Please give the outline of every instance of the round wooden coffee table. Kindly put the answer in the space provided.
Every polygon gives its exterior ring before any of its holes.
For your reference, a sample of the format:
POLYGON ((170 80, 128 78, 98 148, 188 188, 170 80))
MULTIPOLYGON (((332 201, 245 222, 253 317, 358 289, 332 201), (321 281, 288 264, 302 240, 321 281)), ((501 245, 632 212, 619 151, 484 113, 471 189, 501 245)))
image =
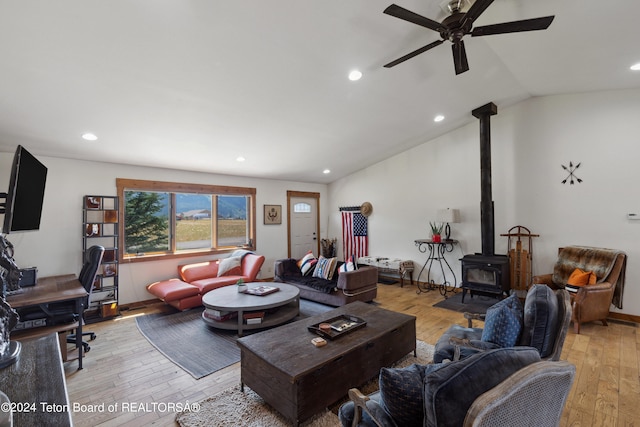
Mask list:
POLYGON ((202 314, 203 319, 210 327, 229 330, 236 330, 241 337, 244 330, 263 328, 279 325, 297 316, 299 312, 299 289, 294 286, 282 283, 260 282, 247 283, 249 289, 261 286, 272 286, 280 289, 276 292, 262 296, 239 293, 235 285, 226 286, 210 291, 204 295, 202 301, 205 308, 202 314), (247 313, 264 312, 264 316, 260 323, 247 324, 244 318, 247 313), (237 317, 224 320, 215 320, 212 316, 222 317, 227 313, 233 313, 237 311, 237 317))

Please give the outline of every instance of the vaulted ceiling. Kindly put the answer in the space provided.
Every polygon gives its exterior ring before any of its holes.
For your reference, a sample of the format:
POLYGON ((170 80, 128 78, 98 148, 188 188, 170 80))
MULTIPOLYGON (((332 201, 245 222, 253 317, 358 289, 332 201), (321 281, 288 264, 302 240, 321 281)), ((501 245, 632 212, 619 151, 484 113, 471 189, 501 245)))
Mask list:
MULTIPOLYGON (((465 38, 470 71, 456 76, 448 42, 391 69, 382 65, 440 38, 438 33, 382 13, 392 0, 108 0, 0 0, 0 151, 13 152, 20 143, 35 155, 52 156, 326 184, 475 120, 469 111, 490 101, 503 108, 533 96, 640 87, 640 73, 628 69, 640 60, 639 0, 496 0, 474 24, 480 25, 552 15, 556 18, 548 30, 513 34, 465 38), (346 75, 355 68, 364 74, 359 81, 350 81, 346 75), (99 137, 93 143, 80 138, 87 131, 99 137), (446 118, 438 123, 432 119, 439 114, 446 118)), ((445 16, 443 0, 394 0, 398 5, 440 22, 445 16)))

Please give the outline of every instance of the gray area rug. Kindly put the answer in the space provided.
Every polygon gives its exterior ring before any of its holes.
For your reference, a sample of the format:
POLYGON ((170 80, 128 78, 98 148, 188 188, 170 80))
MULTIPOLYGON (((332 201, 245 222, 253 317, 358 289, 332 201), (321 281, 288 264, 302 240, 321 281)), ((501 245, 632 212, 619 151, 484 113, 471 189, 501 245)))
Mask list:
POLYGON ((465 297, 464 303, 462 303, 462 292, 459 292, 433 305, 435 307, 461 312, 479 313, 484 314, 488 308, 500 300, 491 296, 475 295, 471 299, 469 292, 465 297))
MULTIPOLYGON (((246 386, 244 392, 240 391, 240 386, 234 386, 200 402, 195 411, 176 414, 176 420, 181 427, 206 427, 210 426, 223 427, 251 426, 256 427, 286 427, 292 425, 285 418, 263 401, 261 397, 246 386)), ((414 363, 426 364, 432 361, 433 355, 433 346, 417 340, 417 358, 410 353, 393 366, 400 367, 408 366, 414 363)), ((306 427, 339 427, 340 423, 336 414, 339 404, 330 409, 326 410, 301 424, 306 427)), ((377 378, 374 378, 358 389, 367 394, 377 390, 377 378)))
MULTIPOLYGON (((240 361, 240 350, 236 343, 237 334, 232 331, 218 330, 207 326, 201 317, 203 308, 199 307, 182 312, 150 314, 136 318, 138 328, 142 334, 157 350, 174 363, 197 379, 201 378, 240 361)), ((294 320, 323 313, 334 308, 310 301, 301 300, 299 317, 294 320)))

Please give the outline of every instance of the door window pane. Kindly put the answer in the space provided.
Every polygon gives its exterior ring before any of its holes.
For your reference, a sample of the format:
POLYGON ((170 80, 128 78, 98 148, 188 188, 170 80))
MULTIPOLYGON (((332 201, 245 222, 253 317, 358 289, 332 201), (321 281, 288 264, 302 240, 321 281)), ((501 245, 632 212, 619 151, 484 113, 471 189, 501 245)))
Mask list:
POLYGON ((295 214, 296 213, 310 213, 311 211, 311 205, 307 203, 296 203, 293 208, 295 214))

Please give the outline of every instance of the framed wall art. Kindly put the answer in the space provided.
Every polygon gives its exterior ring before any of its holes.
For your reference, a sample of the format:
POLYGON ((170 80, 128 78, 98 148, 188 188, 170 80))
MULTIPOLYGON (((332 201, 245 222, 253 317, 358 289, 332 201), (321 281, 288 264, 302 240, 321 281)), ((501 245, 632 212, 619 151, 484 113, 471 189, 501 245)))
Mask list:
POLYGON ((282 209, 281 205, 264 205, 264 224, 269 225, 282 224, 282 209))

